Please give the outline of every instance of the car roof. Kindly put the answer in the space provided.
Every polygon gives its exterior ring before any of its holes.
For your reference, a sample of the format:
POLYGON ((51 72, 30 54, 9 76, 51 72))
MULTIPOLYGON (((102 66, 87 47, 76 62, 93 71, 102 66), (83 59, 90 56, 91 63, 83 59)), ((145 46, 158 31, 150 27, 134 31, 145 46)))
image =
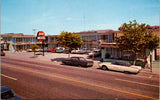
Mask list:
POLYGON ((1 86, 1 93, 3 93, 11 90, 11 89, 5 86, 1 86))
POLYGON ((113 61, 116 62, 128 63, 127 61, 113 61))
POLYGON ((73 58, 85 58, 83 57, 70 57, 73 58))

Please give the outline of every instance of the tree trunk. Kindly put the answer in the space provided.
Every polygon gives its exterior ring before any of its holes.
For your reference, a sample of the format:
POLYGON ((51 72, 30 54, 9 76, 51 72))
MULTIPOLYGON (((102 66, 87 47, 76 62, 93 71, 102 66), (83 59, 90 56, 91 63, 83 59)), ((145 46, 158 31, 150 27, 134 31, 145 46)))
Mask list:
POLYGON ((134 58, 133 65, 135 65, 136 64, 137 56, 135 53, 134 58))
POLYGON ((68 58, 70 58, 71 48, 69 48, 68 58))
POLYGON ((68 58, 70 58, 70 53, 69 51, 68 58))
POLYGON ((152 51, 150 51, 150 70, 152 73, 152 51))
POLYGON ((35 56, 35 50, 34 52, 34 58, 35 56))

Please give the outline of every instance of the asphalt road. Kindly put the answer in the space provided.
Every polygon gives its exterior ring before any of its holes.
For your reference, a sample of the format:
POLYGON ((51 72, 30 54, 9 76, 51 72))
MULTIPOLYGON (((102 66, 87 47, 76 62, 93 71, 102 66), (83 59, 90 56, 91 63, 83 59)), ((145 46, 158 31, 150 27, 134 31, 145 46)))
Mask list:
POLYGON ((39 62, 33 58, 29 59, 31 60, 27 60, 16 58, 10 58, 6 56, 5 57, 1 57, 1 85, 10 87, 11 88, 16 92, 16 94, 20 96, 25 99, 158 99, 159 97, 159 78, 155 77, 143 77, 133 74, 126 74, 118 72, 106 71, 101 70, 99 69, 95 70, 84 68, 71 66, 61 65, 57 65, 53 63, 42 62, 39 62))

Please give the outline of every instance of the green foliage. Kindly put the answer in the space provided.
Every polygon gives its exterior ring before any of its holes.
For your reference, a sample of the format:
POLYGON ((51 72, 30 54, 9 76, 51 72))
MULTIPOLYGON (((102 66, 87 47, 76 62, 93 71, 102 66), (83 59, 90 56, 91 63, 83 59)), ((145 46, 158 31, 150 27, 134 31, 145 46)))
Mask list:
POLYGON ((135 21, 137 20, 133 20, 133 22, 131 21, 129 21, 129 24, 125 23, 120 27, 119 26, 119 30, 123 33, 123 36, 118 37, 114 40, 119 44, 119 48, 120 50, 129 52, 135 57, 134 59, 134 60, 138 59, 136 57, 138 55, 144 55, 146 50, 147 49, 152 50, 156 48, 158 46, 159 42, 159 38, 151 32, 149 34, 145 34, 147 33, 148 26, 149 27, 151 26, 144 24, 139 24, 135 21))
POLYGON ((34 50, 39 49, 39 46, 35 44, 33 45, 31 45, 31 46, 32 51, 36 51, 34 50))
MULTIPOLYGON (((145 66, 145 62, 140 60, 136 60, 135 66, 136 65, 137 66, 141 66, 143 69, 145 66)), ((129 61, 130 64, 133 65, 133 61, 129 61)))
POLYGON ((122 31, 123 35, 123 36, 117 38, 116 41, 116 42, 120 44, 119 47, 121 50, 130 52, 134 54, 138 54, 142 52, 144 52, 144 45, 146 44, 144 38, 146 31, 147 33, 147 27, 148 29, 149 25, 141 24, 139 24, 134 20, 132 23, 131 20, 129 24, 124 23, 120 28, 119 26, 119 30, 122 31))
POLYGON ((74 34, 70 32, 66 32, 62 31, 60 35, 56 36, 56 39, 58 43, 62 45, 62 46, 66 48, 75 49, 81 47, 82 43, 83 43, 79 34, 74 34))
POLYGON ((151 51, 157 47, 158 47, 159 43, 159 37, 151 33, 150 33, 146 35, 144 39, 145 39, 146 43, 145 48, 149 49, 151 51))

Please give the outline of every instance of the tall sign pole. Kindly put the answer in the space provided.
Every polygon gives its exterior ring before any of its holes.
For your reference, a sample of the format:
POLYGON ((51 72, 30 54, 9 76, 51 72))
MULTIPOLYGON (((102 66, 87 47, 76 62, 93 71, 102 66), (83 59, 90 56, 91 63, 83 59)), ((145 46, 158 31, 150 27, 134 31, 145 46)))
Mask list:
POLYGON ((37 34, 37 40, 40 42, 42 42, 43 52, 43 57, 44 55, 44 41, 46 40, 45 35, 46 34, 42 31, 39 31, 37 34))

